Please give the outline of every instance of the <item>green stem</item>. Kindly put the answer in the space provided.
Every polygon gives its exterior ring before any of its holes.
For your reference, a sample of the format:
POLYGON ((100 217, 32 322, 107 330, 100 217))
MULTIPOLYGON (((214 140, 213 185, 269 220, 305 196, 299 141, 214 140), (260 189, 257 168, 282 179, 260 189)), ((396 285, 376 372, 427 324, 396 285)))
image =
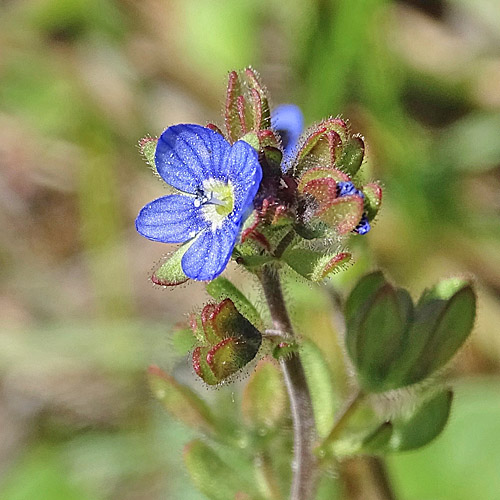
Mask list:
MULTIPOLYGON (((311 500, 314 496, 318 475, 316 457, 313 452, 313 445, 316 435, 314 417, 310 394, 303 366, 298 353, 294 353, 280 361, 290 402, 294 433, 294 445, 293 476, 290 500, 311 500)), ((287 310, 280 281, 276 269, 270 266, 264 266, 260 274, 260 278, 273 323, 275 329, 281 332, 283 337, 294 340, 295 336, 287 310)))

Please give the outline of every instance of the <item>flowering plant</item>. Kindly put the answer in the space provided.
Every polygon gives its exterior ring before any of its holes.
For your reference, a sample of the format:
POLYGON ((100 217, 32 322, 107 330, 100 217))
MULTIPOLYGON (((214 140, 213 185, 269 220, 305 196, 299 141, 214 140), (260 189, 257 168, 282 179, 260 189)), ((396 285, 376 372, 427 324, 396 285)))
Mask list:
POLYGON ((177 124, 166 129, 158 139, 146 138, 141 141, 141 151, 163 180, 177 191, 145 205, 136 219, 137 232, 154 241, 183 244, 152 274, 153 283, 171 287, 190 280, 203 281, 214 301, 204 306, 200 315, 191 314, 187 331, 194 341, 191 357, 194 373, 211 387, 233 380, 252 361, 256 367, 244 391, 241 427, 231 432, 197 394, 154 366, 149 370, 152 389, 170 413, 204 433, 213 443, 196 440, 186 447, 185 462, 196 484, 210 498, 282 498, 292 469, 290 499, 308 500, 322 494, 317 482, 325 479, 324 471, 344 458, 361 454, 381 455, 422 446, 441 433, 450 411, 451 393, 437 376, 471 333, 475 315, 475 296, 470 280, 458 278, 446 280, 424 293, 416 305, 407 291, 394 286, 379 271, 366 275, 353 288, 342 308, 342 334, 352 393, 337 411, 327 404, 335 390, 328 366, 317 346, 296 336, 281 285, 282 273, 291 272, 308 281, 323 282, 333 273, 342 270, 353 257, 344 248, 348 236, 360 237, 370 231, 381 205, 382 190, 378 182, 365 182, 360 172, 365 155, 365 141, 340 118, 327 118, 303 131, 303 118, 297 106, 287 105, 270 112, 266 90, 253 69, 229 73, 223 131, 215 125, 177 124), (231 259, 258 280, 269 312, 264 315, 222 274, 231 259), (243 468, 261 480, 232 481, 232 468, 220 456, 243 438, 243 468), (287 451, 290 440, 276 433, 287 417, 287 396, 293 428, 293 468, 286 471, 270 450, 287 451), (392 390, 393 399, 410 394, 413 400, 410 412, 377 412, 377 398, 392 390))

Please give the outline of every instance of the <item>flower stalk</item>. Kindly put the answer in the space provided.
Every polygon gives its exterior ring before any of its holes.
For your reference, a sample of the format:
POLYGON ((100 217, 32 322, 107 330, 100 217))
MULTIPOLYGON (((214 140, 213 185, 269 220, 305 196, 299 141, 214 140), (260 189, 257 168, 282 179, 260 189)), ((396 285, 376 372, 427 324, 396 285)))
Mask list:
MULTIPOLYGON (((290 500, 305 500, 312 499, 316 488, 317 475, 317 459, 313 452, 313 445, 316 435, 314 417, 310 393, 302 363, 298 352, 293 352, 289 356, 281 358, 280 362, 290 402, 294 434, 293 478, 291 489, 290 500)), ((260 278, 274 327, 284 337, 293 341, 295 336, 286 306, 281 285, 278 274, 272 266, 264 266, 260 274, 260 278)))

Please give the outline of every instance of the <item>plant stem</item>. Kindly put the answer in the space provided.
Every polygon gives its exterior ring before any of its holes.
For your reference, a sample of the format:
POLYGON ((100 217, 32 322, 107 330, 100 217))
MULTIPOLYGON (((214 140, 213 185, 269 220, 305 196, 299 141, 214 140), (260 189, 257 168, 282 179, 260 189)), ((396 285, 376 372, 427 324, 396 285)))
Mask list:
POLYGON ((379 457, 359 456, 343 461, 340 465, 340 476, 342 480, 344 491, 344 497, 348 500, 364 500, 368 498, 372 500, 396 500, 396 496, 392 489, 383 459, 379 457))
POLYGON ((385 462, 382 457, 365 457, 369 468, 380 499, 387 500, 396 500, 396 497, 392 489, 385 462))
MULTIPOLYGON (((303 366, 298 353, 294 353, 289 356, 282 358, 280 362, 290 402, 294 433, 294 445, 293 476, 290 500, 312 500, 315 491, 317 478, 317 459, 313 452, 313 444, 315 440, 315 424, 310 394, 303 366)), ((293 341, 295 336, 287 310, 280 281, 277 271, 272 266, 264 266, 260 274, 260 278, 275 330, 282 332, 282 336, 293 341)))

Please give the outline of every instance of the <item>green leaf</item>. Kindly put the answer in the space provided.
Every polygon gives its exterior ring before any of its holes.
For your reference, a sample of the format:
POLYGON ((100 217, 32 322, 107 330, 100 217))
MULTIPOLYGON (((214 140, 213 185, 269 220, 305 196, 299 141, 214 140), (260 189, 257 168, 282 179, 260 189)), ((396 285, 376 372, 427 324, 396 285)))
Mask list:
POLYGON ((231 282, 227 278, 219 277, 206 285, 206 290, 211 296, 217 300, 221 300, 228 298, 232 300, 238 311, 258 329, 261 330, 264 328, 262 319, 253 305, 239 289, 231 282))
MULTIPOLYGON (((423 312, 428 312, 432 306, 432 311, 436 313, 436 322, 432 317, 423 324, 430 329, 429 339, 410 376, 410 381, 417 381, 427 377, 446 364, 456 353, 463 344, 470 334, 474 325, 476 310, 476 297, 471 285, 467 283, 447 300, 443 301, 439 299, 426 301, 421 305, 423 312)), ((446 295, 451 291, 450 286, 456 289, 456 282, 451 284, 447 283, 445 287, 441 286, 435 293, 439 295, 444 288, 446 295)))
MULTIPOLYGON (((235 500, 240 494, 251 492, 254 488, 244 480, 243 481, 240 473, 226 464, 215 450, 200 440, 194 440, 185 447, 184 454, 184 461, 188 471, 194 483, 199 490, 211 500, 235 500)), ((256 498, 252 496, 249 498, 256 498)))
POLYGON ((393 363, 400 355, 410 313, 412 308, 411 300, 406 292, 395 289, 387 283, 378 289, 367 305, 347 323, 346 342, 348 352, 357 370, 361 386, 368 392, 380 392, 393 387, 388 378, 393 363))
POLYGON ((242 409, 243 415, 247 423, 252 427, 259 430, 273 428, 277 426, 282 419, 287 405, 287 397, 280 369, 275 363, 269 361, 263 360, 259 364, 245 387, 243 394, 242 409))
POLYGON ((362 277, 351 292, 345 304, 344 311, 346 321, 351 321, 356 314, 365 307, 368 302, 383 285, 387 283, 383 274, 381 271, 376 271, 362 277))
POLYGON ((400 378, 402 386, 409 385, 422 381, 447 363, 456 353, 470 334, 474 325, 476 305, 476 298, 472 287, 468 281, 458 278, 454 278, 440 283, 430 290, 424 292, 417 306, 414 320, 408 332, 404 351, 393 369, 395 379, 400 378))
POLYGON ((150 366, 148 372, 148 379, 150 387, 154 395, 163 405, 169 414, 178 420, 195 429, 207 433, 211 433, 214 428, 214 418, 209 408, 203 400, 188 387, 179 383, 172 377, 156 366, 150 366))
POLYGON ((450 413, 453 396, 451 389, 437 393, 419 407, 413 415, 406 419, 395 419, 393 423, 394 425, 394 433, 390 445, 391 449, 398 451, 403 451, 412 450, 427 445, 441 433, 447 423, 450 413))

